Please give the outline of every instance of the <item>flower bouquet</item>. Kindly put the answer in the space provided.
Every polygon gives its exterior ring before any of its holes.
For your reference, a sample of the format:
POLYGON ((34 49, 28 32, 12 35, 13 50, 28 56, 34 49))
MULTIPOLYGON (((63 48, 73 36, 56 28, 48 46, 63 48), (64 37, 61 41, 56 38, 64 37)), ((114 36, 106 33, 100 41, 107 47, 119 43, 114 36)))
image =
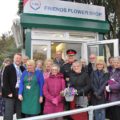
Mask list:
POLYGON ((72 87, 69 87, 65 88, 62 92, 63 97, 64 96, 66 101, 73 101, 74 100, 74 96, 77 95, 77 90, 72 87))

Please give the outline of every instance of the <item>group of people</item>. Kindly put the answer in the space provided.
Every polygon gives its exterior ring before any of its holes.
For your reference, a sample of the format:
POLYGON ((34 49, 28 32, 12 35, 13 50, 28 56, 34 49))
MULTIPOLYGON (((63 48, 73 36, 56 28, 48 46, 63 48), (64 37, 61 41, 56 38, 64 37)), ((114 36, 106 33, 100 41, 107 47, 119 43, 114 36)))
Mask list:
MULTIPOLYGON (((43 62, 42 60, 35 61, 30 59, 26 56, 22 57, 23 56, 19 53, 14 54, 13 63, 9 60, 4 61, 4 66, 1 71, 1 80, 0 95, 2 95, 1 100, 4 101, 4 120, 13 120, 13 114, 16 113, 16 118, 22 118, 35 116, 43 114, 49 114, 59 112, 66 110, 81 108, 86 107, 90 105, 95 105, 102 104, 107 102, 120 101, 120 57, 113 57, 109 58, 109 64, 111 65, 107 66, 103 59, 97 59, 96 55, 92 54, 89 57, 89 62, 87 66, 85 59, 77 60, 75 56, 77 53, 74 49, 70 49, 66 51, 67 59, 65 60, 62 59, 62 51, 57 51, 54 59, 48 59, 43 62), (73 101, 75 106, 72 106, 71 102, 66 102, 62 92, 66 87, 72 87, 76 89, 77 93, 75 96, 73 101), (85 99, 81 99, 82 96, 85 99)), ((110 120, 120 120, 120 105, 111 107, 107 110, 110 120)), ((94 120, 105 120, 106 116, 106 110, 104 109, 94 110, 94 120)), ((70 120, 75 119, 71 117, 73 116, 68 116, 64 119, 70 120)), ((63 120, 64 118, 60 117, 54 120, 63 120)), ((2 108, 2 103, 1 106, 2 108)))

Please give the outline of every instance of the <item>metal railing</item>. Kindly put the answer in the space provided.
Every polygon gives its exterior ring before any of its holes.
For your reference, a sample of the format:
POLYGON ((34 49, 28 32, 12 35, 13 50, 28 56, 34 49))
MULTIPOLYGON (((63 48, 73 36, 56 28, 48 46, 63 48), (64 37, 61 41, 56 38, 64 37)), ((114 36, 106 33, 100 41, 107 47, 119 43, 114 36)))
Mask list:
POLYGON ((21 119, 18 120, 47 120, 60 117, 71 115, 80 113, 85 112, 87 112, 88 110, 89 120, 93 120, 93 115, 94 115, 93 111, 99 109, 105 108, 117 105, 120 105, 120 101, 116 101, 116 102, 107 103, 99 105, 93 106, 89 106, 85 108, 81 108, 67 111, 56 113, 52 114, 42 115, 34 117, 27 118, 21 119))

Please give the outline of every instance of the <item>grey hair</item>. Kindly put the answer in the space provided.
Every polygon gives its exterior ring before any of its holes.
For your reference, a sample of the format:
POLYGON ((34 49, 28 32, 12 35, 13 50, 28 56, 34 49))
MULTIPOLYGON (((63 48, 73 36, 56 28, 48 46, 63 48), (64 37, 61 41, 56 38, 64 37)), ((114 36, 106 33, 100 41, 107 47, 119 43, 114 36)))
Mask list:
POLYGON ((54 66, 55 67, 59 70, 57 71, 60 71, 60 67, 56 64, 53 64, 51 68, 51 70, 54 66))
POLYGON ((82 63, 80 61, 76 61, 72 63, 71 69, 73 69, 73 65, 75 64, 79 64, 82 69, 82 63))
POLYGON ((37 59, 36 64, 41 63, 43 66, 43 61, 42 60, 38 60, 37 59))

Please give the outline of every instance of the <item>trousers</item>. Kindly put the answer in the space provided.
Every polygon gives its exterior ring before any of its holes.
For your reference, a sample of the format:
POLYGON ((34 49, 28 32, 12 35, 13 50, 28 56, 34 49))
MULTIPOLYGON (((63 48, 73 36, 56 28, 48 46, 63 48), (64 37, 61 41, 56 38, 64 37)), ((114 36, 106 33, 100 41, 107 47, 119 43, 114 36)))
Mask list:
POLYGON ((5 109, 4 120, 13 120, 13 116, 15 112, 16 114, 17 119, 22 118, 21 111, 21 103, 18 99, 4 98, 5 102, 5 109))

